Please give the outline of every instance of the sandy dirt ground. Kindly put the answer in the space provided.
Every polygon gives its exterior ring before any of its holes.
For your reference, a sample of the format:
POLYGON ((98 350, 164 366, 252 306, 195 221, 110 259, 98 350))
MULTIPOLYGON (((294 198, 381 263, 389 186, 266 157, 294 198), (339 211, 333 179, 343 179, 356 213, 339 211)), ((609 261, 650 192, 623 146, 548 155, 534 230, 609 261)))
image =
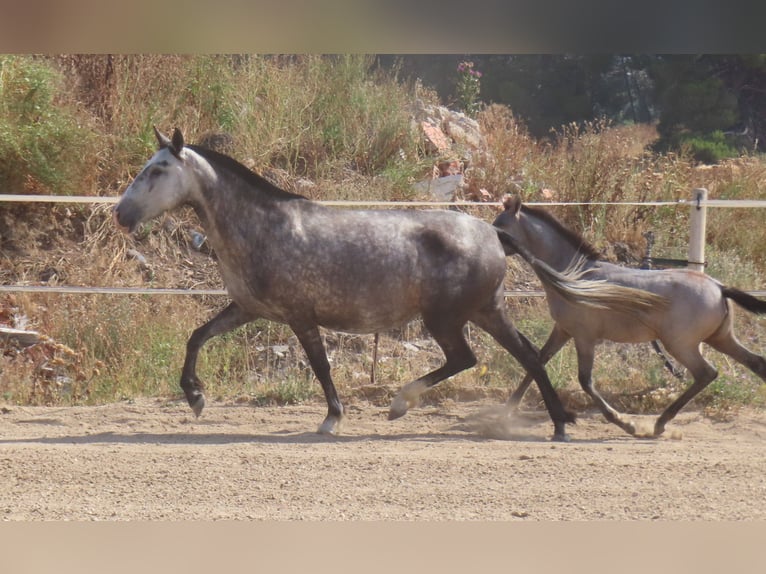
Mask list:
POLYGON ((232 404, 211 404, 200 419, 195 419, 184 402, 143 400, 93 407, 0 407, 0 519, 7 521, 230 520, 538 521, 559 520, 766 520, 766 412, 742 411, 727 422, 714 422, 693 411, 681 413, 660 440, 635 439, 594 413, 582 413, 577 425, 570 427, 571 443, 551 443, 552 426, 544 412, 524 412, 508 418, 487 402, 451 402, 415 408, 398 421, 387 421, 387 409, 361 401, 349 407, 340 438, 324 437, 314 433, 326 410, 323 404, 267 408, 232 404))

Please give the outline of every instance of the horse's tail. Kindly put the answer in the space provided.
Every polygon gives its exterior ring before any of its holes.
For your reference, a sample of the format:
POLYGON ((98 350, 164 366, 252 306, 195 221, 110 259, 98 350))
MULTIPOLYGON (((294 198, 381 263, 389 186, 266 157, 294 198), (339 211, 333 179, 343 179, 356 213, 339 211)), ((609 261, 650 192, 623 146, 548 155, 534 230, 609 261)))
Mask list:
POLYGON ((575 264, 561 274, 533 255, 510 235, 502 229, 495 228, 506 255, 518 254, 531 265, 539 279, 571 304, 578 304, 594 308, 633 313, 666 306, 668 302, 666 298, 651 292, 635 288, 627 287, 601 280, 586 280, 581 278, 585 272, 575 264))
POLYGON ((721 285, 721 292, 724 297, 732 300, 740 306, 748 311, 758 314, 766 314, 766 302, 738 289, 721 285))

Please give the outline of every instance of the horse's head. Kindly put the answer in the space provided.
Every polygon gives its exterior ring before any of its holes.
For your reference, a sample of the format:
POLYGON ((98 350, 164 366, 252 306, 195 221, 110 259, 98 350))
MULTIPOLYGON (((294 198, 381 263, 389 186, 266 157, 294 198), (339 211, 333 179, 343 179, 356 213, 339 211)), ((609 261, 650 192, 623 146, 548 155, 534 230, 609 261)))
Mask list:
POLYGON ((155 126, 154 130, 158 141, 159 149, 146 164, 140 173, 128 187, 113 211, 113 217, 116 225, 126 232, 130 232, 139 224, 177 207, 188 201, 192 184, 192 171, 186 158, 187 153, 184 149, 184 141, 181 132, 176 128, 171 139, 159 132, 155 126))

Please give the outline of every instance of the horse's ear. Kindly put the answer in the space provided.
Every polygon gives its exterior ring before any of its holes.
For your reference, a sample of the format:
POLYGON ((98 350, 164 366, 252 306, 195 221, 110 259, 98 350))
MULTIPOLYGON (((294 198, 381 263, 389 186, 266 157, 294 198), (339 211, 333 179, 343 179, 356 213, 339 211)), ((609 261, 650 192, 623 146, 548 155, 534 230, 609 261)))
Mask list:
POLYGON ((503 206, 505 210, 509 212, 513 215, 517 214, 521 208, 522 204, 520 196, 516 195, 506 194, 503 199, 503 206))
POLYGON ((180 153, 184 146, 184 139, 180 129, 176 127, 174 130, 170 149, 176 156, 180 157, 180 153))
POLYGON ((153 129, 158 142, 159 149, 171 146, 171 140, 166 136, 159 131, 156 126, 153 126, 153 129))

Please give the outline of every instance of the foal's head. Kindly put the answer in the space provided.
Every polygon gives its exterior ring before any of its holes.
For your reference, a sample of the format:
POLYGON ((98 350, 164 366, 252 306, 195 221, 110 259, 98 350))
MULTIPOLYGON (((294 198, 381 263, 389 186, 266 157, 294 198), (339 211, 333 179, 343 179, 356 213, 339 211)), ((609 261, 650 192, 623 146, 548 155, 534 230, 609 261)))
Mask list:
POLYGON ((549 212, 544 209, 523 205, 520 196, 505 195, 503 202, 504 211, 497 216, 493 225, 507 233, 519 243, 530 249, 537 250, 535 255, 547 261, 549 256, 560 254, 568 250, 574 250, 581 256, 591 260, 598 260, 602 258, 600 253, 578 233, 566 227, 549 212))
POLYGON ((166 211, 174 209, 188 201, 193 189, 193 172, 189 164, 189 151, 184 149, 184 141, 181 132, 176 128, 171 139, 154 129, 160 148, 150 159, 139 174, 126 190, 113 212, 115 223, 126 232, 132 231, 138 224, 151 219, 166 211))
POLYGON ((503 230, 517 240, 522 239, 523 230, 520 229, 520 213, 522 206, 521 197, 509 194, 504 196, 503 202, 504 211, 497 216, 493 223, 493 225, 503 230))

